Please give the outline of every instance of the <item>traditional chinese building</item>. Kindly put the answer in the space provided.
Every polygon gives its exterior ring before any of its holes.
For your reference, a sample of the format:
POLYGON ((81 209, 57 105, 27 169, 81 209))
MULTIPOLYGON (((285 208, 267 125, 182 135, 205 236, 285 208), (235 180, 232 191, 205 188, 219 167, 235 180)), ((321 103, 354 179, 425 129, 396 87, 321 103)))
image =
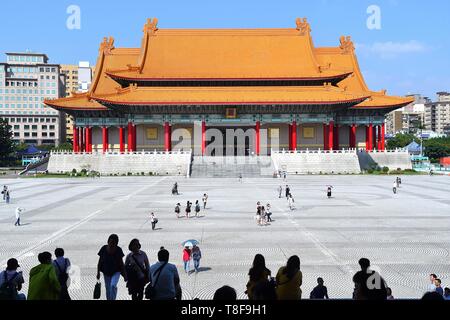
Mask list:
POLYGON ((310 26, 306 19, 297 19, 296 28, 280 29, 157 29, 157 19, 149 19, 145 25, 141 48, 115 48, 113 38, 105 39, 100 46, 95 78, 88 93, 74 94, 68 98, 44 101, 49 106, 73 116, 75 120, 73 146, 74 152, 157 150, 171 151, 173 129, 183 128, 192 133, 194 122, 201 122, 201 149, 204 153, 207 145, 205 130, 209 128, 219 129, 224 135, 227 128, 254 128, 254 153, 259 155, 263 142, 270 151, 272 138, 278 138, 281 148, 293 150, 308 149, 338 150, 344 148, 359 148, 384 150, 385 115, 412 102, 410 98, 388 96, 385 91, 376 92, 369 90, 361 73, 350 37, 341 37, 339 47, 315 47, 312 40, 310 26), (267 129, 269 138, 261 142, 260 135, 261 129, 267 129))

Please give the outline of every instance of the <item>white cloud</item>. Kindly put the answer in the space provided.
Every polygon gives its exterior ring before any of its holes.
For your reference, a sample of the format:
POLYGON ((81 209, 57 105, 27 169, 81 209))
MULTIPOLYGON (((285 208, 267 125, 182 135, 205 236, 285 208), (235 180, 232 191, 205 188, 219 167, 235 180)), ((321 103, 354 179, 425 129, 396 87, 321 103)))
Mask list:
POLYGON ((362 52, 379 55, 382 58, 386 59, 390 59, 395 58, 402 55, 416 53, 421 53, 425 52, 430 49, 424 44, 415 40, 411 40, 406 42, 394 42, 390 41, 386 42, 377 42, 369 45, 365 44, 356 44, 356 49, 362 52))

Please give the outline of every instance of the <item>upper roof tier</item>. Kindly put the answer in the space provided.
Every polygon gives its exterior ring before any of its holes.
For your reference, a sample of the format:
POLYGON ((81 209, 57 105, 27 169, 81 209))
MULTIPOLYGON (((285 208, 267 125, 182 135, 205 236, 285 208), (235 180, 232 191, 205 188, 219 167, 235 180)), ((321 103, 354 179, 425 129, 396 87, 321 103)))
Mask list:
POLYGON ((351 73, 347 68, 329 69, 319 64, 314 55, 309 23, 304 19, 297 19, 297 28, 279 29, 171 29, 161 30, 157 28, 157 19, 149 19, 144 28, 144 35, 139 60, 126 68, 118 69, 111 68, 106 71, 112 78, 138 82, 143 81, 178 80, 304 80, 344 78, 351 73))

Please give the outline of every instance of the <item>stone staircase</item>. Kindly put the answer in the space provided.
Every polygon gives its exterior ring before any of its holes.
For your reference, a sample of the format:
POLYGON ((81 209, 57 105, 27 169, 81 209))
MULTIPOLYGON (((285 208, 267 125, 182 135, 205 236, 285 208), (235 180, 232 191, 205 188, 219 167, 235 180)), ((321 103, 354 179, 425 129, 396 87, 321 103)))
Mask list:
POLYGON ((193 160, 191 171, 191 177, 213 177, 234 178, 238 178, 241 173, 244 178, 249 177, 272 176, 275 170, 270 156, 251 156, 247 157, 241 156, 217 157, 202 157, 196 156, 193 160))

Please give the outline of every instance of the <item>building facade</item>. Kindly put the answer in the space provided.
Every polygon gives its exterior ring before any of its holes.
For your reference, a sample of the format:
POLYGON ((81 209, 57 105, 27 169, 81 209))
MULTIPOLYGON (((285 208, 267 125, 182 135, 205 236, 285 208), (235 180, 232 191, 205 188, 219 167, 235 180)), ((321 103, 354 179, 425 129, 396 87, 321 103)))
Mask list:
POLYGON ((27 53, 6 53, 7 63, 0 63, 0 117, 7 119, 13 130, 13 139, 18 142, 41 145, 41 144, 58 145, 65 140, 65 124, 63 112, 48 107, 43 101, 64 97, 65 88, 64 77, 60 74, 60 65, 48 63, 48 58, 45 54, 27 53))
POLYGON ((386 115, 386 133, 390 135, 394 135, 398 133, 403 133, 416 134, 425 128, 425 107, 427 103, 431 102, 430 99, 419 94, 413 94, 405 96, 408 98, 414 99, 414 101, 408 105, 400 109, 393 111, 386 115))
POLYGON ((425 109, 425 126, 427 130, 435 131, 438 135, 448 135, 450 127, 450 93, 446 92, 437 92, 437 101, 427 103, 425 109))
MULTIPOLYGON (((66 86, 65 97, 69 97, 73 92, 77 93, 84 92, 88 91, 92 82, 94 68, 90 66, 90 62, 80 61, 78 65, 61 65, 61 73, 65 75, 66 86)), ((66 137, 68 141, 73 141, 73 117, 67 114, 66 117, 66 137)))
POLYGON ((338 150, 344 148, 356 148, 385 150, 385 115, 412 102, 411 98, 387 96, 386 91, 372 92, 367 86, 361 73, 350 37, 341 37, 339 47, 314 47, 307 19, 297 19, 295 28, 281 29, 238 29, 210 30, 158 29, 156 19, 149 19, 145 26, 141 48, 115 48, 113 38, 105 39, 100 46, 95 75, 90 91, 67 98, 45 102, 51 107, 68 113, 75 118, 73 148, 75 152, 114 151, 171 150, 182 141, 189 141, 182 147, 197 150, 202 154, 208 154, 208 148, 219 138, 227 147, 236 147, 237 141, 227 139, 227 131, 239 129, 250 134, 245 140, 246 154, 260 155, 261 151, 276 148, 289 150, 312 149, 338 150), (192 137, 200 130, 199 139, 192 137))

